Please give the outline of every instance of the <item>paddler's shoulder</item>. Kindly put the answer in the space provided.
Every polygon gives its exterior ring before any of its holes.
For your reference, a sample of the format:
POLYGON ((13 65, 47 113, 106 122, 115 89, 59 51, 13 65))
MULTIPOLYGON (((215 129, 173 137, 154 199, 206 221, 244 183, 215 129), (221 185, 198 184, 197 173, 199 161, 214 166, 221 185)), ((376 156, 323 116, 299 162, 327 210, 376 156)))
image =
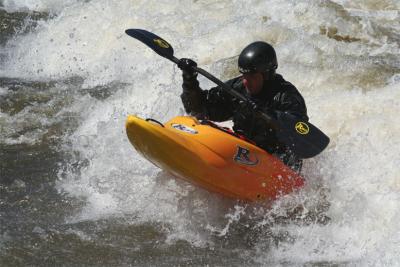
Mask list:
POLYGON ((297 88, 291 83, 285 80, 282 75, 277 73, 278 74, 275 74, 273 82, 278 85, 280 86, 276 87, 282 89, 286 90, 297 91, 297 88))

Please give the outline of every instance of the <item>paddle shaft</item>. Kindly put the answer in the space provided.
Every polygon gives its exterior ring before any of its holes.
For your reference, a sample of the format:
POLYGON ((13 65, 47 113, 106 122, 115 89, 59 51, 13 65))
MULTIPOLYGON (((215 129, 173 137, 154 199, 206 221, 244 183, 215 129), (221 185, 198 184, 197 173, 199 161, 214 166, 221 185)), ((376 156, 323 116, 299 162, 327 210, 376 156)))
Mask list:
MULTIPOLYGON (((236 98, 245 102, 249 101, 247 98, 238 92, 234 90, 226 84, 208 72, 201 68, 197 67, 193 67, 193 70, 199 73, 219 86, 232 96, 236 98)), ((260 111, 256 111, 261 118, 271 125, 276 131, 279 127, 275 120, 265 113, 260 111)), ((171 57, 166 57, 176 64, 178 64, 180 60, 174 56, 169 56, 171 57)))

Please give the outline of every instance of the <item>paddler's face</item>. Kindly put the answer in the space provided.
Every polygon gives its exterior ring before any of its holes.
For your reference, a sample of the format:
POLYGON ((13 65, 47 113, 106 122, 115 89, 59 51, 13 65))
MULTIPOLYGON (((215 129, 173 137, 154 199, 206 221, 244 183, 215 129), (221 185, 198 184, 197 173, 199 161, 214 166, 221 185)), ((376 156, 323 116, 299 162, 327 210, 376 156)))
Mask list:
POLYGON ((263 87, 263 76, 261 73, 255 72, 257 73, 249 73, 243 74, 242 79, 243 83, 249 94, 254 95, 258 94, 262 89, 263 87))

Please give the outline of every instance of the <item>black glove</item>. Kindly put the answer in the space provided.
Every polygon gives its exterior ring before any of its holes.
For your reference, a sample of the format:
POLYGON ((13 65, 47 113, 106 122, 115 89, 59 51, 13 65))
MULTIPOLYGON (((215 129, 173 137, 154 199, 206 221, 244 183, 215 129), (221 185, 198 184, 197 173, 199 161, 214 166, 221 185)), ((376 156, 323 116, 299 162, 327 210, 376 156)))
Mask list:
POLYGON ((249 99, 245 100, 247 101, 240 100, 239 103, 239 112, 242 116, 244 118, 252 118, 259 109, 256 103, 249 99))
POLYGON ((178 63, 178 69, 179 67, 182 71, 183 79, 192 79, 197 77, 197 73, 193 68, 193 67, 197 67, 197 63, 194 61, 190 59, 186 58, 181 58, 178 63))

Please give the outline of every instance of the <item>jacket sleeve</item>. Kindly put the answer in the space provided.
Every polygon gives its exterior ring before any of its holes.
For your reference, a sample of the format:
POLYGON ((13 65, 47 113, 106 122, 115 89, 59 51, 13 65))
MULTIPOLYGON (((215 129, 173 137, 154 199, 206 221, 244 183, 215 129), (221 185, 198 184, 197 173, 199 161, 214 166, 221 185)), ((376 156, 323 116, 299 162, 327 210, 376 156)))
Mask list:
MULTIPOLYGON (((272 105, 267 107, 262 108, 262 110, 276 119, 279 118, 281 113, 288 113, 302 120, 308 121, 307 111, 305 103, 303 98, 294 86, 289 83, 285 83, 284 86, 280 92, 274 96, 272 105)), ((250 139, 251 139, 259 146, 270 153, 285 153, 287 146, 279 141, 276 136, 275 130, 269 125, 262 120, 255 120, 253 128, 253 134, 250 139)))
POLYGON ((284 91, 276 96, 275 103, 277 103, 275 108, 277 112, 285 112, 295 116, 304 120, 308 121, 307 110, 304 99, 303 98, 294 86, 290 86, 284 91))
POLYGON ((199 83, 196 77, 192 77, 191 79, 185 78, 183 79, 183 83, 182 85, 183 91, 181 95, 181 99, 185 110, 187 113, 197 117, 201 117, 204 112, 203 108, 205 100, 204 100, 206 95, 204 91, 199 87, 199 83))
MULTIPOLYGON (((189 80, 185 79, 182 86, 183 88, 183 93, 181 94, 181 98, 186 112, 198 118, 207 119, 220 122, 221 121, 225 121, 231 118, 233 114, 233 98, 220 87, 215 87, 208 90, 203 90, 199 87, 199 83, 196 78, 189 80)), ((231 81, 226 82, 229 86, 233 86, 233 80, 229 80, 231 81)))

